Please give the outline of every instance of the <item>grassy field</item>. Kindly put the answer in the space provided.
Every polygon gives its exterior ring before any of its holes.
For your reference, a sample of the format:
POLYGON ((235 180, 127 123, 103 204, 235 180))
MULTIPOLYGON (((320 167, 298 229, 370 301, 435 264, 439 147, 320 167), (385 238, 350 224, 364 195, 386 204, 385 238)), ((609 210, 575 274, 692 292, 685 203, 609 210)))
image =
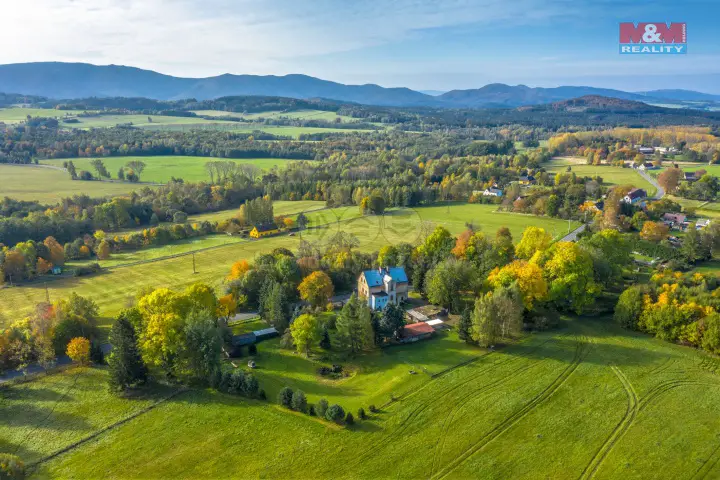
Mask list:
POLYGON ((335 121, 336 118, 340 118, 344 122, 351 122, 359 120, 348 116, 338 115, 334 112, 317 110, 300 110, 288 112, 280 111, 273 111, 245 114, 234 112, 229 112, 214 110, 202 110, 193 112, 199 115, 210 116, 214 117, 229 116, 237 118, 242 118, 250 120, 256 120, 261 118, 268 119, 288 118, 292 119, 311 120, 335 121))
POLYGON ((603 165, 599 166, 591 165, 580 163, 578 159, 570 158, 556 158, 543 165, 548 172, 557 173, 566 171, 567 166, 571 166, 573 172, 578 176, 600 176, 606 186, 613 185, 632 185, 646 190, 649 196, 656 194, 656 189, 633 169, 603 165))
MULTIPOLYGON (((131 156, 127 157, 107 157, 101 158, 114 179, 119 169, 131 161, 136 160, 142 161, 147 165, 140 176, 142 181, 164 183, 170 180, 172 176, 183 179, 188 182, 210 181, 210 177, 203 166, 209 161, 230 161, 240 164, 252 164, 263 170, 269 170, 275 167, 283 168, 292 160, 270 158, 252 159, 225 159, 209 157, 181 156, 131 156)), ((90 164, 92 159, 88 158, 72 159, 77 170, 87 170, 95 174, 96 172, 90 164)), ((64 160, 41 160, 42 164, 62 166, 64 160)))
POLYGON ((38 117, 61 118, 67 116, 73 116, 83 112, 82 111, 68 110, 42 109, 36 108, 0 108, 0 122, 9 123, 16 123, 27 120, 27 116, 38 117))
POLYGON ((73 181, 66 172, 47 168, 31 166, 0 165, 0 197, 7 196, 16 199, 29 201, 36 200, 45 204, 55 204, 63 198, 77 194, 85 194, 95 197, 113 196, 127 194, 143 186, 126 183, 117 183, 93 181, 73 181))
MULTIPOLYGON (((303 389, 312 403, 325 396, 351 410, 374 403, 382 408, 377 414, 347 430, 267 404, 200 390, 188 391, 62 455, 37 465, 36 477, 87 478, 337 478, 638 479, 717 478, 720 473, 720 430, 718 362, 696 351, 619 329, 608 319, 572 319, 560 330, 530 335, 517 344, 489 353, 463 345, 452 333, 424 342, 375 352, 343 364, 353 375, 342 380, 326 380, 313 373, 315 362, 277 349, 274 343, 260 343, 257 374, 267 391, 286 384, 303 389)), ((86 418, 108 413, 85 400, 97 394, 111 411, 125 401, 106 397, 101 370, 93 370, 94 380, 83 383, 82 393, 76 392, 70 372, 12 389, 3 407, 14 421, 3 429, 7 445, 34 461, 92 429, 95 423, 86 418), (62 420, 61 437, 46 445, 44 433, 57 424, 56 411, 62 420), (68 410, 67 395, 78 399, 74 417, 51 407, 55 403, 68 410), (46 415, 32 416, 39 401, 51 409, 46 415)))
MULTIPOLYGON (((443 225, 456 235, 465 229, 465 222, 473 222, 477 228, 492 236, 500 226, 508 226, 517 242, 524 228, 529 225, 542 226, 557 236, 567 233, 568 228, 575 228, 577 224, 551 218, 494 212, 494 206, 459 204, 390 211, 383 217, 360 217, 357 207, 315 211, 307 214, 311 228, 295 236, 286 235, 236 243, 213 249, 199 252, 195 255, 197 274, 192 273, 192 257, 186 256, 165 259, 133 266, 114 269, 89 277, 55 279, 47 283, 51 300, 64 298, 74 291, 92 298, 99 304, 103 318, 100 323, 107 327, 111 317, 127 306, 139 289, 144 286, 168 287, 178 289, 200 281, 219 287, 233 262, 242 259, 252 260, 257 254, 266 253, 277 247, 283 247, 295 250, 302 239, 324 242, 334 233, 341 231, 355 233, 360 241, 360 249, 372 252, 387 244, 418 240, 436 225, 443 225)), ((21 286, 0 290, 0 327, 29 312, 37 303, 45 300, 45 283, 39 281, 21 286)))
POLYGON ((169 125, 190 125, 219 124, 228 123, 223 121, 209 120, 201 118, 184 117, 153 115, 138 115, 134 114, 128 115, 114 114, 112 115, 102 115, 87 117, 77 117, 78 122, 66 123, 62 123, 62 126, 69 128, 77 128, 81 129, 94 128, 114 127, 119 124, 131 124, 137 127, 141 127, 169 125))

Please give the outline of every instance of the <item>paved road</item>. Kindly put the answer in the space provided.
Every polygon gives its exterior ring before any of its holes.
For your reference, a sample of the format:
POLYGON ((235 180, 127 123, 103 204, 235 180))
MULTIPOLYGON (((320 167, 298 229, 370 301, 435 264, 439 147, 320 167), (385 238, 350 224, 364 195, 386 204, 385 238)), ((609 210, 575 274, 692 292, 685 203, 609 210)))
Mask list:
POLYGON ((573 241, 571 242, 577 241, 577 235, 585 230, 587 226, 586 224, 582 224, 574 230, 564 237, 559 241, 568 242, 573 241))
POLYGON ((656 195, 651 199, 658 200, 662 199, 665 194, 665 190, 661 187, 653 177, 644 171, 640 170, 636 170, 641 176, 656 188, 656 195))

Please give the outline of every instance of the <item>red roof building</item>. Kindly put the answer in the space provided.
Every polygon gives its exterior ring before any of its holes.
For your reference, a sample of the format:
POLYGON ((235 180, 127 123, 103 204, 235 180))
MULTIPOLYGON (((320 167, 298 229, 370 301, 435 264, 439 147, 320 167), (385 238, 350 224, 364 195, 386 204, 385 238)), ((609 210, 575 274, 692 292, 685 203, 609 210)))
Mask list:
POLYGON ((418 323, 410 324, 403 327, 402 336, 399 342, 406 343, 414 342, 428 338, 432 335, 435 331, 433 327, 424 322, 420 322, 418 323))

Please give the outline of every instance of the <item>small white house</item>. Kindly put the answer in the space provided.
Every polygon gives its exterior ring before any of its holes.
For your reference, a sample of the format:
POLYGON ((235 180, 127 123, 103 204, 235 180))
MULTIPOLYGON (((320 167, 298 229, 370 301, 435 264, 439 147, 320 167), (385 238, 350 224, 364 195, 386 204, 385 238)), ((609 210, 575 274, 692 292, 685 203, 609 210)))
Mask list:
POLYGON ((484 190, 483 195, 486 196, 490 196, 501 197, 503 193, 502 190, 495 188, 489 188, 484 190))

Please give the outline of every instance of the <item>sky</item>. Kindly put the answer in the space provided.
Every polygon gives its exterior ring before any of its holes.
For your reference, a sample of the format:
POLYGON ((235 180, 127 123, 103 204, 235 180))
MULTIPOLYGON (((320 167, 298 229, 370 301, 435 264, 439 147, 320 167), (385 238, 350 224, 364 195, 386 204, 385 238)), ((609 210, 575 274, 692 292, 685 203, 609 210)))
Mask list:
POLYGON ((0 64, 40 61, 62 61, 135 66, 177 76, 202 77, 227 73, 273 75, 301 73, 339 82, 355 84, 373 83, 388 87, 404 86, 418 90, 446 90, 477 88, 489 83, 523 84, 533 86, 586 85, 636 91, 663 88, 685 88, 720 94, 720 39, 717 32, 720 1, 566 0, 22 0, 6 0, 2 8, 0 34, 0 64), (619 22, 687 22, 688 55, 622 55, 618 53, 619 22))

